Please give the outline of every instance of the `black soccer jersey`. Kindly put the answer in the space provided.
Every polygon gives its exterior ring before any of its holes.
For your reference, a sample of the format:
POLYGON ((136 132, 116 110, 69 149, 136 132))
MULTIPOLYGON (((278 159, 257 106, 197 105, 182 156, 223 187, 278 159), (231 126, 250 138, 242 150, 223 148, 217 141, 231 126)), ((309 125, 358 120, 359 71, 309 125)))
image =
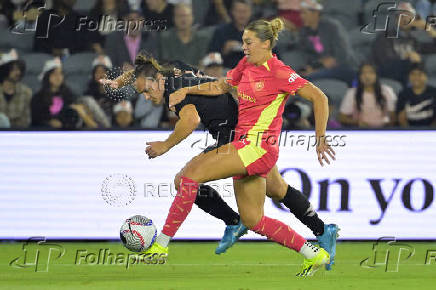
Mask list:
MULTIPOLYGON (((215 139, 217 139, 219 146, 231 142, 231 132, 235 127, 237 123, 238 109, 238 105, 230 93, 221 95, 215 96, 187 95, 183 101, 175 106, 175 113, 178 116, 181 109, 186 105, 191 104, 195 106, 203 125, 215 139)), ((209 77, 199 77, 190 73, 186 73, 178 77, 168 77, 165 83, 165 90, 164 95, 167 105, 169 102, 169 95, 181 88, 185 87, 194 86, 202 83, 215 81, 216 79, 209 77)))
POLYGON ((405 110, 407 117, 409 125, 414 126, 430 126, 435 119, 436 105, 436 89, 432 87, 427 87, 425 91, 419 95, 416 95, 410 87, 404 90, 399 94, 399 98, 397 103, 397 107, 396 111, 399 112, 405 110))

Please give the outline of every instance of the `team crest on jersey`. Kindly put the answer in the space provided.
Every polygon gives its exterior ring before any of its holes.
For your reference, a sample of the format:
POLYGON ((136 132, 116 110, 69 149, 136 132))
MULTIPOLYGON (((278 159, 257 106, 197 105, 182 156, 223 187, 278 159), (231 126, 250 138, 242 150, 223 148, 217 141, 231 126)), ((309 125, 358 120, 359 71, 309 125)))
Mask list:
POLYGON ((264 81, 260 81, 255 83, 255 87, 256 91, 259 91, 263 89, 264 87, 264 81))

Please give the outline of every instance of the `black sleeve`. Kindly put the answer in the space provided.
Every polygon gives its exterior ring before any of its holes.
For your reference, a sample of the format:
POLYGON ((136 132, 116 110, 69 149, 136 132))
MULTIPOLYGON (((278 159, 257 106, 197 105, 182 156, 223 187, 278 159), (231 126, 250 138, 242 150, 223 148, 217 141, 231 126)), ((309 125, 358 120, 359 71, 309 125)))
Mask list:
MULTIPOLYGON (((179 113, 183 107, 189 104, 191 104, 197 107, 196 104, 195 99, 196 98, 191 95, 187 95, 185 99, 181 102, 179 104, 175 105, 175 112, 178 117, 179 115, 179 113)), ((198 112, 198 109, 197 110, 198 112)))

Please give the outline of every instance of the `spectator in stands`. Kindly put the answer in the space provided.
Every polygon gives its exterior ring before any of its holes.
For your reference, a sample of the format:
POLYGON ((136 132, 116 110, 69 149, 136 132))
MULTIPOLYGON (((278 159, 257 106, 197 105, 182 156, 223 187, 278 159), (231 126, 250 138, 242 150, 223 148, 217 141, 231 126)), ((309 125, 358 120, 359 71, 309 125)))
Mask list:
POLYGON ((85 96, 78 98, 76 102, 75 102, 67 108, 65 113, 62 119, 63 123, 63 129, 70 129, 93 128, 109 128, 110 124, 109 120, 102 109, 95 100, 95 99, 89 96, 85 96))
POLYGON ((166 30, 174 26, 173 17, 174 19, 174 4, 169 3, 165 0, 143 0, 142 9, 142 13, 147 23, 153 22, 152 30, 166 30))
POLYGON ((127 2, 124 0, 97 0, 94 6, 89 13, 91 18, 99 23, 99 27, 101 27, 98 32, 98 41, 103 48, 104 46, 106 34, 107 35, 112 32, 116 29, 116 22, 121 16, 126 14, 129 9, 127 2))
POLYGON ((159 123, 164 109, 163 102, 163 98, 160 103, 155 103, 148 99, 144 95, 140 95, 136 103, 135 108, 134 115, 135 119, 139 121, 140 128, 159 128, 159 123))
POLYGON ((399 95, 399 98, 396 109, 397 117, 399 123, 401 127, 413 127, 432 126, 436 126, 436 88, 429 86, 426 72, 423 65, 419 64, 412 65, 409 75, 409 80, 412 87, 404 89, 399 95))
POLYGON ((133 113, 132 104, 128 101, 123 100, 114 106, 113 111, 114 116, 113 121, 113 126, 117 128, 128 128, 133 122, 133 113))
MULTIPOLYGON (((108 35, 106 39, 105 47, 107 54, 110 58, 114 67, 123 69, 124 71, 133 69, 134 61, 138 52, 143 49, 154 55, 157 55, 157 35, 153 32, 149 31, 143 33, 139 23, 138 27, 126 30, 126 32, 122 31, 116 31, 108 35)), ((144 21, 144 20, 139 11, 131 11, 123 17, 125 21, 140 23, 144 21)))
POLYGON ((242 48, 242 37, 245 26, 249 23, 252 13, 251 1, 247 0, 234 0, 232 4, 231 13, 233 22, 221 25, 216 30, 209 46, 209 52, 218 52, 222 54, 224 67, 229 68, 234 68, 237 64, 244 56, 242 48))
POLYGON ((226 23, 230 23, 232 20, 229 11, 231 10, 232 2, 234 0, 212 0, 209 7, 208 12, 207 12, 204 20, 204 24, 205 26, 209 26, 226 23))
POLYGON ((9 23, 11 28, 13 28, 15 32, 35 31, 37 21, 41 12, 40 8, 45 6, 45 0, 13 0, 12 2, 15 6, 13 13, 13 19, 9 23))
POLYGON ((101 79, 105 79, 109 73, 112 68, 112 64, 109 57, 100 55, 94 60, 92 64, 93 68, 92 72, 92 76, 88 83, 88 87, 85 91, 84 95, 93 97, 101 107, 105 113, 108 118, 111 118, 113 107, 113 101, 109 98, 105 88, 99 81, 101 79))
POLYGON ((307 0, 301 3, 301 17, 304 25, 299 32, 299 39, 298 48, 308 54, 309 65, 306 66, 304 74, 311 80, 326 78, 333 78, 341 80, 351 85, 354 75, 354 68, 356 65, 356 60, 347 34, 342 24, 335 20, 321 16, 321 11, 323 10, 323 6, 314 0, 307 0))
POLYGON ((391 87, 381 84, 376 69, 375 65, 369 63, 365 63, 360 66, 358 77, 358 83, 357 88, 349 88, 341 104, 339 118, 340 122, 345 125, 351 126, 378 128, 394 124, 394 114, 397 97, 391 87))
POLYGON ((89 30, 85 25, 79 28, 80 18, 85 17, 72 9, 77 0, 53 0, 53 9, 44 10, 38 19, 34 41, 34 51, 39 52, 52 54, 56 56, 62 57, 73 53, 77 53, 85 51, 93 51, 97 53, 102 53, 103 49, 98 42, 98 32, 89 30))
POLYGON ((193 15, 192 6, 182 3, 181 4, 177 4, 174 10, 174 22, 175 26, 167 31, 163 31, 160 35, 160 59, 167 60, 167 61, 178 60, 193 65, 198 66, 200 59, 206 54, 210 38, 204 31, 197 31, 197 29, 193 28, 193 15))
POLYGON ((202 59, 201 64, 202 67, 204 72, 207 76, 215 77, 216 78, 220 78, 224 76, 223 63, 222 56, 218 53, 210 53, 202 59))
POLYGON ((64 80, 64 76, 62 71, 62 67, 59 57, 46 62, 39 77, 42 81, 42 86, 39 92, 34 95, 31 105, 32 109, 32 126, 37 127, 63 128, 63 123, 62 121, 65 115, 65 112, 74 101, 74 97, 70 88, 65 85, 64 80))
POLYGON ((31 121, 31 111, 30 107, 32 95, 32 90, 22 83, 21 80, 25 73, 25 62, 18 60, 18 56, 14 49, 9 54, 2 54, 0 57, 0 112, 7 116, 10 122, 10 126, 13 128, 25 128, 29 126, 31 121))
MULTIPOLYGON (((401 82, 406 86, 408 79, 408 72, 412 64, 422 62, 422 54, 436 53, 436 33, 435 29, 431 28, 427 30, 428 34, 433 38, 433 43, 419 43, 413 35, 411 30, 415 29, 426 30, 426 25, 424 20, 415 20, 410 23, 411 19, 402 13, 399 23, 400 30, 397 37, 387 37, 385 32, 378 34, 373 46, 372 53, 373 59, 379 68, 381 77, 391 78, 401 82)), ((410 3, 401 2, 398 9, 405 10, 415 13, 414 9, 410 3)), ((396 26, 391 29, 397 29, 396 26)))
POLYGON ((303 22, 301 18, 301 2, 304 0, 274 0, 274 2, 277 2, 277 8, 278 16, 279 16, 285 21, 287 29, 298 29, 302 27, 303 26, 303 22))

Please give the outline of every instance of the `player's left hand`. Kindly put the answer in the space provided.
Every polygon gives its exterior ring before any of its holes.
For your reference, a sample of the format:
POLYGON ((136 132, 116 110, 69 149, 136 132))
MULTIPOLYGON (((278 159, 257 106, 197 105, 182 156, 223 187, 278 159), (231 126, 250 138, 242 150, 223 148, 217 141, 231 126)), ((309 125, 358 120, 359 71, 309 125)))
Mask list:
POLYGON ((148 145, 145 150, 145 151, 149 158, 150 159, 157 157, 165 153, 170 149, 166 142, 164 141, 156 141, 154 142, 146 142, 147 146, 148 145))
POLYGON ((317 145, 316 149, 318 157, 318 160, 321 166, 325 166, 323 162, 327 162, 325 163, 330 164, 329 156, 332 160, 336 160, 335 155, 335 151, 331 148, 329 144, 326 143, 325 138, 320 138, 320 140, 317 145))

